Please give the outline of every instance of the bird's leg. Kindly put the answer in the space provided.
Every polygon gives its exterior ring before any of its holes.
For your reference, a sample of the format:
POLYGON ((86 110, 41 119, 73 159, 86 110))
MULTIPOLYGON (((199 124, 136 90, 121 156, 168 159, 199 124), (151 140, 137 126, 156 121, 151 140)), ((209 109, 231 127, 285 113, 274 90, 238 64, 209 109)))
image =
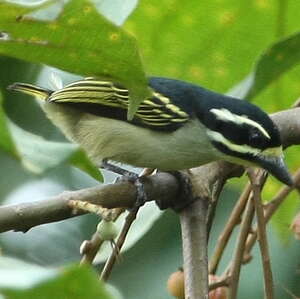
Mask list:
POLYGON ((172 174, 178 181, 179 185, 179 194, 177 198, 171 203, 167 203, 161 200, 156 200, 156 203, 158 207, 162 210, 169 208, 172 208, 175 212, 179 212, 183 210, 184 208, 188 206, 193 202, 195 201, 195 197, 193 195, 192 189, 192 185, 191 181, 189 177, 186 173, 179 171, 169 171, 168 173, 172 174))
POLYGON ((129 176, 136 173, 134 173, 132 172, 122 168, 113 164, 109 163, 107 159, 103 159, 102 164, 99 166, 104 169, 115 173, 124 176, 129 176))

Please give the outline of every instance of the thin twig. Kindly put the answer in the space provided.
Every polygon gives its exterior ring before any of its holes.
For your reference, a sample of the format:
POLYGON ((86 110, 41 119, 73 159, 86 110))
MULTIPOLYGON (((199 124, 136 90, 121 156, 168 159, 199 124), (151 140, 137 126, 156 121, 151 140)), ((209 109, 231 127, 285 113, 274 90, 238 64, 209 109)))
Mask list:
POLYGON ((140 207, 138 206, 133 208, 132 208, 126 217, 125 222, 123 226, 119 236, 112 252, 105 264, 101 274, 100 277, 103 281, 107 281, 112 271, 114 265, 124 243, 129 230, 136 217, 140 207))
MULTIPOLYGON (((215 247, 215 250, 210 260, 209 269, 209 274, 215 274, 224 251, 235 227, 239 224, 241 220, 241 216, 244 211, 246 204, 251 192, 251 185, 249 182, 245 187, 230 216, 226 224, 224 229, 220 235, 218 239, 217 243, 215 247)), ((267 177, 266 172, 262 170, 257 170, 257 177, 259 178, 261 186, 265 184, 267 177)))
POLYGON ((291 296, 292 299, 300 299, 300 297, 299 297, 294 294, 288 289, 284 286, 282 284, 281 286, 286 293, 290 296, 291 296))
POLYGON ((81 252, 79 252, 83 255, 80 262, 80 265, 88 264, 92 264, 97 253, 104 242, 105 241, 101 239, 99 235, 99 233, 95 232, 92 237, 91 240, 85 241, 82 243, 82 247, 84 244, 84 248, 81 247, 81 252))
POLYGON ((258 239, 262 260, 264 276, 265 294, 266 299, 274 299, 274 293, 273 274, 272 274, 270 258, 269 253, 267 237, 266 232, 266 220, 265 220, 263 208, 261 200, 261 188, 252 169, 247 173, 249 173, 249 177, 251 181, 253 194, 253 200, 255 208, 257 220, 258 235, 258 239))
POLYGON ((239 199, 235 205, 233 210, 226 224, 224 229, 220 235, 218 239, 217 243, 215 247, 215 250, 210 260, 209 267, 209 273, 211 274, 215 274, 217 270, 220 260, 223 254, 223 252, 232 233, 235 226, 240 223, 241 217, 242 214, 245 208, 247 201, 251 191, 251 185, 247 184, 239 199))
MULTIPOLYGON (((277 210, 287 197, 291 191, 293 191, 296 187, 300 185, 300 169, 296 171, 296 172, 293 176, 294 184, 295 185, 291 187, 287 186, 282 187, 272 200, 265 205, 265 217, 267 223, 270 220, 272 216, 277 210)), ((257 239, 257 227, 254 227, 251 234, 248 237, 245 250, 245 258, 249 257, 250 255, 251 250, 255 243, 257 239)))
POLYGON ((207 243, 209 240, 210 234, 213 224, 215 217, 216 210, 220 196, 221 193, 226 182, 227 181, 221 180, 219 180, 215 187, 212 191, 211 200, 209 206, 207 221, 207 243))
POLYGON ((232 260, 232 264, 230 272, 231 279, 228 294, 228 298, 233 299, 237 298, 237 293, 239 281, 241 265, 242 265, 244 249, 247 238, 251 225, 252 220, 254 215, 254 208, 253 203, 250 199, 248 201, 243 218, 240 231, 238 238, 234 256, 232 260))
POLYGON ((182 235, 183 254, 185 279, 185 296, 189 299, 208 299, 208 270, 207 247, 207 226, 206 222, 208 210, 208 203, 207 199, 199 198, 180 213, 180 219, 182 235))
POLYGON ((209 291, 216 289, 220 287, 228 287, 230 285, 231 277, 232 276, 228 275, 215 282, 209 284, 209 291))

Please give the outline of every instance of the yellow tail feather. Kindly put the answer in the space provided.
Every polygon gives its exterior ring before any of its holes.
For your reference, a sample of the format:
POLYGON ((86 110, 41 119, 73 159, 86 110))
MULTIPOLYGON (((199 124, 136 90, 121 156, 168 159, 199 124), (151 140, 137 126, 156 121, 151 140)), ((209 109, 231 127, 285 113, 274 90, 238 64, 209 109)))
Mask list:
POLYGON ((43 88, 29 84, 25 83, 15 83, 7 87, 7 89, 15 91, 19 91, 23 93, 28 94, 40 99, 45 100, 51 95, 53 91, 43 88))

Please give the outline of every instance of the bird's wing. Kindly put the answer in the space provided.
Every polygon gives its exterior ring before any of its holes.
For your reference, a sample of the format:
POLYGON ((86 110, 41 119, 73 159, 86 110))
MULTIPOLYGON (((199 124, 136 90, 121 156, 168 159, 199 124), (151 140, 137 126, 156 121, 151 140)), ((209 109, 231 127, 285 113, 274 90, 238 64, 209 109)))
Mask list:
MULTIPOLYGON (((120 120, 127 121, 127 112, 129 100, 129 93, 127 89, 119 85, 109 81, 101 81, 94 78, 87 78, 73 83, 72 83, 59 90, 52 93, 48 99, 49 102, 64 103, 75 107, 83 111, 105 117, 114 118, 120 120)), ((132 122, 140 126, 147 127, 154 130, 173 131, 179 128, 189 120, 189 115, 179 107, 173 103, 171 98, 167 97, 156 91, 152 90, 152 96, 144 100, 139 107, 132 122)))

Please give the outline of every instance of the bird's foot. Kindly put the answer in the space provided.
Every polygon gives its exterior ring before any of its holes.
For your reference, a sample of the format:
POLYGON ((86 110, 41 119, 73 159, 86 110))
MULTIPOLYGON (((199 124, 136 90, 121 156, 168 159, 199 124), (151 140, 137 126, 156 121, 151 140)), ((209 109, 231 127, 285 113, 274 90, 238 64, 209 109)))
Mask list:
POLYGON ((169 173, 173 175, 178 181, 179 185, 179 194, 177 198, 171 203, 167 203, 161 200, 157 200, 156 203, 158 207, 162 210, 169 208, 173 209, 176 213, 181 211, 195 201, 195 197, 193 195, 192 188, 192 184, 188 175, 183 172, 177 171, 171 171, 167 173, 169 173))
POLYGON ((124 175, 118 178, 117 177, 117 181, 123 181, 133 183, 136 188, 136 200, 133 207, 131 208, 135 208, 143 206, 147 201, 147 194, 146 194, 143 182, 143 177, 141 177, 137 174, 132 172, 130 174, 124 175))
POLYGON ((101 167, 105 169, 121 175, 121 178, 120 176, 115 180, 119 182, 122 181, 129 182, 135 185, 137 194, 136 201, 133 207, 134 208, 140 207, 144 205, 147 201, 147 197, 143 183, 143 176, 144 178, 145 174, 139 175, 136 173, 122 168, 118 166, 114 165, 110 163, 106 160, 103 160, 101 167))

